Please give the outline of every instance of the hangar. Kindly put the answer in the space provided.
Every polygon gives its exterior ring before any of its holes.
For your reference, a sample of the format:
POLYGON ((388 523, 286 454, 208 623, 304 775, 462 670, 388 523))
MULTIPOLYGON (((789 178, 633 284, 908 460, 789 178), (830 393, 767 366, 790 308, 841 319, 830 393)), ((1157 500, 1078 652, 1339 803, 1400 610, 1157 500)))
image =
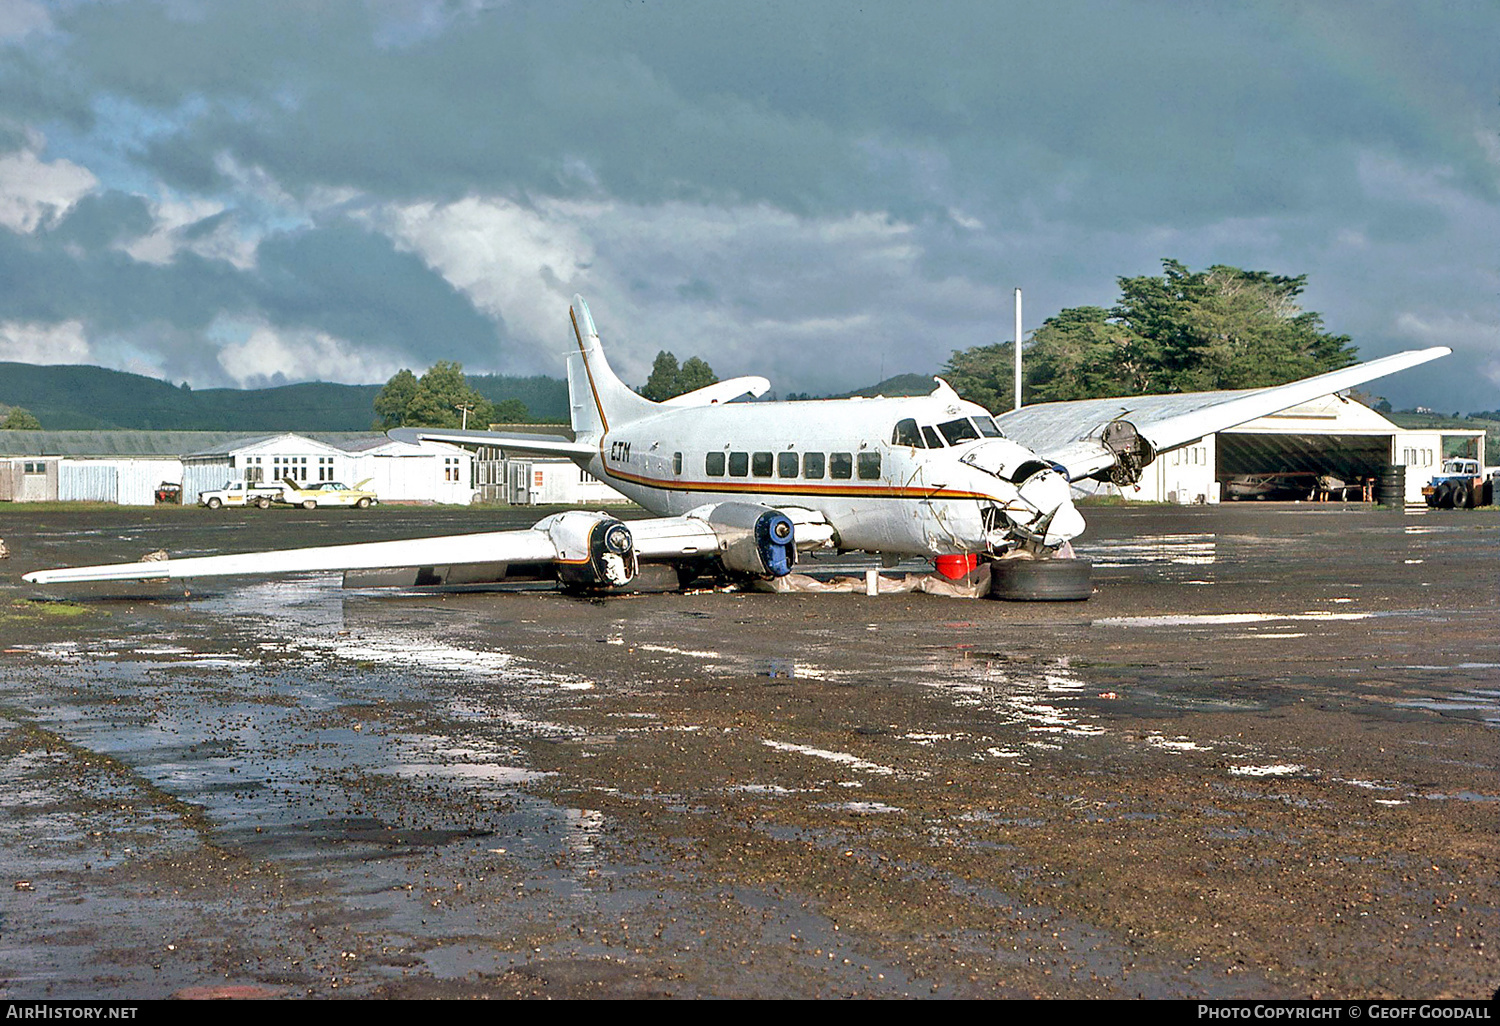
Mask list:
POLYGON ((1353 488, 1378 477, 1385 466, 1405 466, 1405 501, 1423 503, 1421 488, 1440 465, 1444 455, 1469 454, 1485 462, 1483 430, 1404 429, 1359 402, 1337 395, 1329 395, 1201 440, 1157 458, 1144 472, 1137 486, 1110 490, 1128 499, 1183 503, 1214 503, 1232 497, 1227 487, 1232 479, 1255 475, 1303 475, 1309 482, 1309 495, 1315 491, 1314 478, 1332 478, 1351 486, 1350 498, 1367 493, 1353 488))

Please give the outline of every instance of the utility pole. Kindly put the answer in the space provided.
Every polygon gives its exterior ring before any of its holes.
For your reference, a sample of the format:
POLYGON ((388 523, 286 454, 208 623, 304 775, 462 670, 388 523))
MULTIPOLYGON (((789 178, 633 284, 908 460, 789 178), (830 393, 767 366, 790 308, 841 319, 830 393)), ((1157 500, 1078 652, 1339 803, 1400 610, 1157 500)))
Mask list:
POLYGON ((1014 363, 1014 409, 1020 410, 1022 403, 1022 289, 1018 287, 1014 289, 1015 311, 1015 340, 1014 363))
POLYGON ((474 410, 474 404, 456 404, 453 408, 460 411, 462 415, 461 424, 461 430, 466 430, 467 424, 467 415, 474 410))

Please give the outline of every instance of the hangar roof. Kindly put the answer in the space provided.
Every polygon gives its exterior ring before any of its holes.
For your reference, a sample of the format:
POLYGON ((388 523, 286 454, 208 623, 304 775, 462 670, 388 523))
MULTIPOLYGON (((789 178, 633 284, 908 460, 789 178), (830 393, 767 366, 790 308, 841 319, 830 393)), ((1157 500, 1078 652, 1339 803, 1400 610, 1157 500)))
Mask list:
MULTIPOLYGON (((249 435, 243 432, 203 431, 94 430, 42 431, 0 431, 0 456, 65 456, 78 457, 133 456, 165 458, 179 458, 185 455, 227 454, 279 436, 279 434, 249 435)), ((372 438, 370 432, 320 432, 297 436, 345 449, 349 441, 372 438)))

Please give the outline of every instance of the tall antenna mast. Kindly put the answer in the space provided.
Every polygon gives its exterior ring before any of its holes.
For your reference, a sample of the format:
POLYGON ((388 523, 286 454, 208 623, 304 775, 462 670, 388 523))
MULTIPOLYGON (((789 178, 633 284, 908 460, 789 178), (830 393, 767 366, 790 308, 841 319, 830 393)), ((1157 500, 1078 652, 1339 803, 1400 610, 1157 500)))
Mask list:
POLYGON ((1014 393, 1014 409, 1020 409, 1022 405, 1022 289, 1018 287, 1014 291, 1015 312, 1014 393))

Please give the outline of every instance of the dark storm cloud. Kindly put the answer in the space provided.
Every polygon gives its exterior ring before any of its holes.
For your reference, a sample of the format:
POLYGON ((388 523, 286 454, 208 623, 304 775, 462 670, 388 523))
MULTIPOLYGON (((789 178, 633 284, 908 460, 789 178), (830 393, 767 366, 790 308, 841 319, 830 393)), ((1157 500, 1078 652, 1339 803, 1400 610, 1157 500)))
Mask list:
MULTIPOLYGON (((1337 300, 1325 313, 1334 330, 1368 329, 1367 355, 1418 341, 1390 325, 1483 324, 1491 297, 1465 268, 1492 259, 1472 249, 1495 224, 1500 161, 1492 66, 1500 24, 1483 6, 1337 2, 1228 5, 980 2, 652 3, 193 2, 68 4, 53 12, 51 29, 0 42, 0 147, 85 166, 103 185, 49 232, 4 243, 60 276, 25 298, 0 289, 0 322, 37 308, 118 326, 160 321, 191 331, 221 315, 336 336, 376 350, 491 362, 497 338, 535 348, 545 339, 507 312, 528 289, 551 304, 570 273, 504 256, 503 232, 465 249, 458 226, 393 247, 363 225, 401 223, 397 210, 482 197, 542 216, 555 198, 594 203, 596 212, 526 227, 523 251, 568 250, 579 280, 653 299, 638 314, 688 320, 716 310, 775 323, 790 309, 842 317, 864 302, 883 336, 931 369, 953 348, 1009 335, 991 326, 1011 283, 1028 285, 1029 327, 1060 306, 1111 301, 1116 275, 1155 273, 1163 256, 1312 275, 1309 303, 1337 300), (865 216, 899 221, 911 250, 882 264, 839 233, 865 216), (652 263, 608 264, 630 250, 617 233, 682 203, 680 254, 667 234, 642 247, 652 263), (486 251, 518 279, 513 289, 476 300, 486 251), (151 232, 161 241, 152 264, 137 266, 117 248, 151 232), (1400 275, 1415 258, 1439 271, 1406 301, 1400 275), (386 215, 353 225, 342 205, 386 215), (196 223, 169 221, 190 200, 196 223)), ((788 364, 832 367, 790 326, 788 364)), ((879 232, 856 232, 859 245, 887 246, 879 232)))
POLYGON ((494 365, 498 348, 497 327, 414 255, 396 252, 388 238, 353 226, 335 226, 271 239, 261 245, 258 271, 248 276, 247 307, 264 311, 271 323, 319 330, 386 353, 443 352, 447 358, 473 364, 494 365))

